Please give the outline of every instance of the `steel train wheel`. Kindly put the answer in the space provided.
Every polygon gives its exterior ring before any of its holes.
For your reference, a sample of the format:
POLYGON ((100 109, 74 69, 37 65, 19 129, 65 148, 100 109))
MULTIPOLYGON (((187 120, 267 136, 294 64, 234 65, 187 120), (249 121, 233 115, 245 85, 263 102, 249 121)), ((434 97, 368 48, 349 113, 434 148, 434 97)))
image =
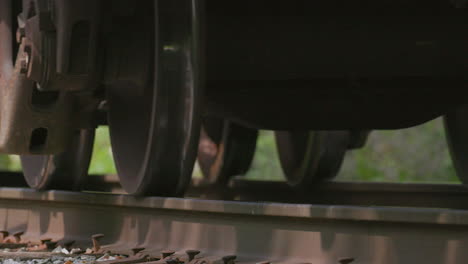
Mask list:
POLYGON ((85 129, 76 132, 73 136, 72 141, 66 152, 55 155, 21 155, 21 163, 25 180, 30 187, 39 190, 53 189, 66 190, 72 190, 76 191, 81 190, 85 179, 87 175, 92 154, 94 139, 94 129, 85 129))
POLYGON ((198 163, 205 179, 211 183, 226 184, 232 176, 245 174, 248 170, 252 162, 255 151, 258 134, 257 130, 244 127, 230 122, 226 120, 214 118, 204 118, 200 138, 200 142, 198 150, 198 163))
MULTIPOLYGON (((142 44, 151 42, 149 38, 153 38, 153 44, 149 47, 152 55, 144 54, 152 60, 148 62, 149 76, 143 86, 130 82, 119 82, 110 86, 107 91, 109 107, 108 112, 108 121, 113 154, 121 185, 130 194, 144 195, 181 196, 190 182, 197 149, 200 130, 200 99, 202 95, 199 83, 199 63, 198 16, 200 1, 194 0, 172 1, 171 0, 155 1, 153 21, 148 23, 154 23, 153 31, 144 34, 136 32, 140 35, 132 39, 144 37, 142 44)), ((134 54, 146 48, 141 47, 134 54)))
POLYGON ((454 166, 458 177, 463 184, 468 184, 468 106, 464 106, 444 116, 444 121, 445 133, 447 142, 452 160, 454 166))
POLYGON ((293 187, 306 188, 320 181, 331 179, 337 175, 343 161, 345 153, 349 146, 350 134, 346 131, 290 131, 275 131, 275 137, 280 163, 288 183, 293 187))

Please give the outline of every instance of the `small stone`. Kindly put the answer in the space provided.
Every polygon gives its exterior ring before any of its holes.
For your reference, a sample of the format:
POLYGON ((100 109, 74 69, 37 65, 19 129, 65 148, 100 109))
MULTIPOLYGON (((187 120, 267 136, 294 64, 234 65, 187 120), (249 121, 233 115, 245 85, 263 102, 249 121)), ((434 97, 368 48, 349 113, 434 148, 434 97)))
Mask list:
POLYGON ((111 255, 107 253, 105 254, 100 258, 95 261, 104 261, 111 260, 115 260, 116 258, 115 256, 111 256, 111 255))
POLYGON ((81 254, 80 259, 85 260, 90 260, 92 261, 96 259, 96 257, 88 255, 82 255, 81 254))
POLYGON ((51 260, 54 261, 59 260, 63 261, 64 257, 55 255, 51 257, 51 260))
POLYGON ((71 248, 70 254, 80 254, 84 252, 85 251, 79 248, 73 248, 72 250, 71 248))
POLYGON ((52 250, 52 253, 62 253, 62 249, 64 249, 60 246, 56 247, 56 248, 52 250))

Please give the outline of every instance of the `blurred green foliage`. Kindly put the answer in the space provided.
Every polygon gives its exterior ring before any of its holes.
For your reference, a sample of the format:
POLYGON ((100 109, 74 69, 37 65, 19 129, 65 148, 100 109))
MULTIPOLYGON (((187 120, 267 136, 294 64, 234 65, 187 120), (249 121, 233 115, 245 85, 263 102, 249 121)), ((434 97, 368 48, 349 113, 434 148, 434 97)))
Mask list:
POLYGON ((93 151, 93 155, 90 166, 89 173, 92 174, 115 174, 116 170, 112 156, 112 152, 110 144, 109 131, 108 126, 100 126, 96 131, 96 136, 95 134, 96 139, 94 143, 93 151))
MULTIPOLYGON (((366 144, 362 149, 347 152, 344 163, 336 180, 347 181, 417 182, 435 182, 458 183, 459 181, 456 176, 449 154, 445 139, 443 126, 441 118, 410 129, 380 131, 372 131, 366 144)), ((246 176, 252 179, 267 179, 282 180, 283 178, 279 165, 272 132, 262 131, 257 147, 254 161, 251 169, 246 176)))
POLYGON ((373 131, 371 134, 365 147, 361 149, 348 152, 341 171, 337 179, 339 180, 379 181, 394 182, 447 182, 458 183, 458 181, 450 157, 445 138, 442 119, 437 119, 419 126, 407 129, 388 131, 373 131))
MULTIPOLYGON (((94 141, 93 154, 92 159, 89 171, 90 174, 115 174, 116 171, 112 157, 110 142, 108 134, 108 127, 100 127, 96 130, 95 143, 94 141)), ((15 155, 0 155, 0 170, 17 171, 21 171, 21 166, 19 156, 15 155)))
POLYGON ((246 175, 246 177, 250 179, 263 180, 284 180, 284 178, 279 162, 275 144, 274 133, 271 131, 260 131, 259 137, 257 142, 257 146, 253 162, 250 169, 246 175))
MULTIPOLYGON (((408 129, 387 131, 373 131, 370 136, 365 147, 358 150, 348 151, 343 166, 336 180, 351 181, 374 181, 397 182, 443 182, 458 183, 449 155, 444 136, 441 118, 420 126, 408 129)), ((278 161, 273 132, 261 130, 253 163, 250 170, 245 177, 260 180, 283 180, 284 178, 278 161)), ((112 157, 107 127, 99 127, 96 132, 96 138, 90 170, 90 174, 112 174, 116 173, 112 157)), ((17 156, 0 155, 0 169, 19 170, 20 164, 17 156)), ((197 166, 194 172, 194 176, 202 176, 197 166)))
POLYGON ((21 170, 20 159, 19 161, 19 156, 15 155, 0 155, 0 170, 16 171, 20 171, 21 170))

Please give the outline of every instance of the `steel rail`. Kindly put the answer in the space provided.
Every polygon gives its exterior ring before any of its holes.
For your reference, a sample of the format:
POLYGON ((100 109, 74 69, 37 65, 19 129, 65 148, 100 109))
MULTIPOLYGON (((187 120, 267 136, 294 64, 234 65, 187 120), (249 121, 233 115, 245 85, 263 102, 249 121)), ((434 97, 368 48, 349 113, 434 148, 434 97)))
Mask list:
POLYGON ((267 201, 289 203, 308 203, 315 204, 371 206, 375 205, 384 206, 417 207, 468 209, 468 188, 460 184, 432 184, 410 183, 380 183, 358 182, 328 182, 320 184, 313 188, 306 190, 300 190, 292 188, 284 182, 251 181, 247 180, 234 180, 227 186, 212 186, 204 184, 201 182, 194 182, 192 187, 187 194, 190 197, 202 197, 208 199, 250 201, 267 201))
POLYGON ((468 256, 468 211, 451 209, 324 205, 226 201, 179 198, 141 197, 112 194, 80 193, 56 191, 38 192, 27 189, 13 188, 0 188, 0 228, 13 231, 25 231, 24 240, 44 237, 73 239, 82 243, 87 242, 92 234, 101 233, 106 235, 102 241, 111 249, 126 249, 138 246, 146 248, 148 252, 159 252, 167 248, 181 253, 188 249, 197 249, 207 256, 236 254, 240 263, 253 263, 264 261, 299 263, 339 263, 340 259, 352 258, 358 263, 465 263, 468 256))
MULTIPOLYGON (((260 181, 245 180, 237 178, 231 181, 229 185, 223 186, 209 184, 198 179, 194 179, 191 186, 186 195, 189 198, 198 198, 218 200, 251 201, 265 201, 285 203, 299 203, 332 205, 383 206, 416 207, 435 208, 468 209, 468 188, 460 184, 383 183, 355 182, 329 182, 320 184, 313 188, 306 190, 298 190, 290 187, 284 182, 260 181)), ((85 190, 93 192, 110 192, 122 194, 124 193, 115 175, 90 175, 87 180, 85 190)), ((0 177, 4 186, 15 187, 23 187, 27 186, 21 174, 16 172, 0 172, 0 177)))

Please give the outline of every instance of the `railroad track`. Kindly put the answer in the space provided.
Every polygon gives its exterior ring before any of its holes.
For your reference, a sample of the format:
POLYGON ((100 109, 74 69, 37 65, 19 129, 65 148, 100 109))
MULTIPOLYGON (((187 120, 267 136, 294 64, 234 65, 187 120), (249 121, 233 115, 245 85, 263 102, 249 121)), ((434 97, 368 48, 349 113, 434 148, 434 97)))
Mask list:
MULTIPOLYGON (((454 184, 380 183, 358 182, 329 182, 318 184, 316 188, 304 191, 292 188, 284 182, 274 181, 260 181, 237 179, 232 180, 229 185, 218 185, 208 184, 199 179, 194 179, 185 197, 190 198, 198 198, 216 200, 243 201, 251 202, 262 201, 289 203, 321 204, 332 205, 379 206, 418 207, 431 208, 468 209, 468 188, 462 185, 454 184)), ((90 175, 85 185, 86 192, 99 192, 125 194, 120 185, 116 175, 90 175)), ((4 186, 19 187, 28 187, 19 172, 1 172, 0 176, 4 186)))
MULTIPOLYGON (((286 199, 288 192, 281 183, 263 183, 264 191, 248 196, 249 190, 260 186, 258 182, 233 181, 224 197, 232 200, 209 200, 217 196, 221 199, 220 192, 208 192, 208 187, 202 184, 189 190, 189 194, 200 198, 133 197, 128 195, 90 192, 83 193, 56 191, 38 192, 22 188, 0 188, 0 228, 13 232, 24 231, 23 239, 32 241, 44 238, 75 240, 77 244, 89 245, 91 235, 98 233, 106 234, 102 240, 103 248, 117 252, 129 252, 131 248, 143 247, 150 256, 160 256, 163 250, 172 250, 181 257, 188 248, 203 252, 198 257, 217 261, 208 263, 222 263, 222 258, 231 255, 237 255, 236 263, 280 262, 299 263, 341 263, 353 260, 349 263, 465 263, 468 253, 465 249, 468 244, 468 211, 455 209, 467 200, 467 191, 455 185, 413 185, 371 184, 356 184, 352 185, 339 183, 321 186, 321 191, 308 197, 322 202, 333 201, 338 202, 338 193, 343 193, 343 201, 361 192, 363 197, 349 200, 345 205, 310 203, 293 204, 284 202, 247 202, 251 198, 262 198, 276 200, 286 199), (406 199, 411 199, 409 192, 419 189, 413 196, 422 195, 420 201, 397 204, 404 198, 387 197, 399 193, 406 199), (420 206, 433 207, 450 203, 456 200, 460 202, 446 209, 436 208, 424 208, 420 206), (372 207, 364 202, 371 196, 378 197, 377 193, 381 194, 372 207), (279 192, 268 197, 264 194, 275 189, 279 192), (329 198, 317 199, 320 194, 328 193, 329 198), (234 195, 235 190, 242 191, 246 193, 234 195), (373 193, 368 188, 373 186, 377 188, 373 193), (207 191, 204 198, 199 194, 203 191, 207 191), (409 209, 408 205, 418 206, 409 209)), ((105 182, 101 177, 102 187, 110 185, 109 176, 105 182)), ((299 196, 288 198, 294 200, 299 196)))

